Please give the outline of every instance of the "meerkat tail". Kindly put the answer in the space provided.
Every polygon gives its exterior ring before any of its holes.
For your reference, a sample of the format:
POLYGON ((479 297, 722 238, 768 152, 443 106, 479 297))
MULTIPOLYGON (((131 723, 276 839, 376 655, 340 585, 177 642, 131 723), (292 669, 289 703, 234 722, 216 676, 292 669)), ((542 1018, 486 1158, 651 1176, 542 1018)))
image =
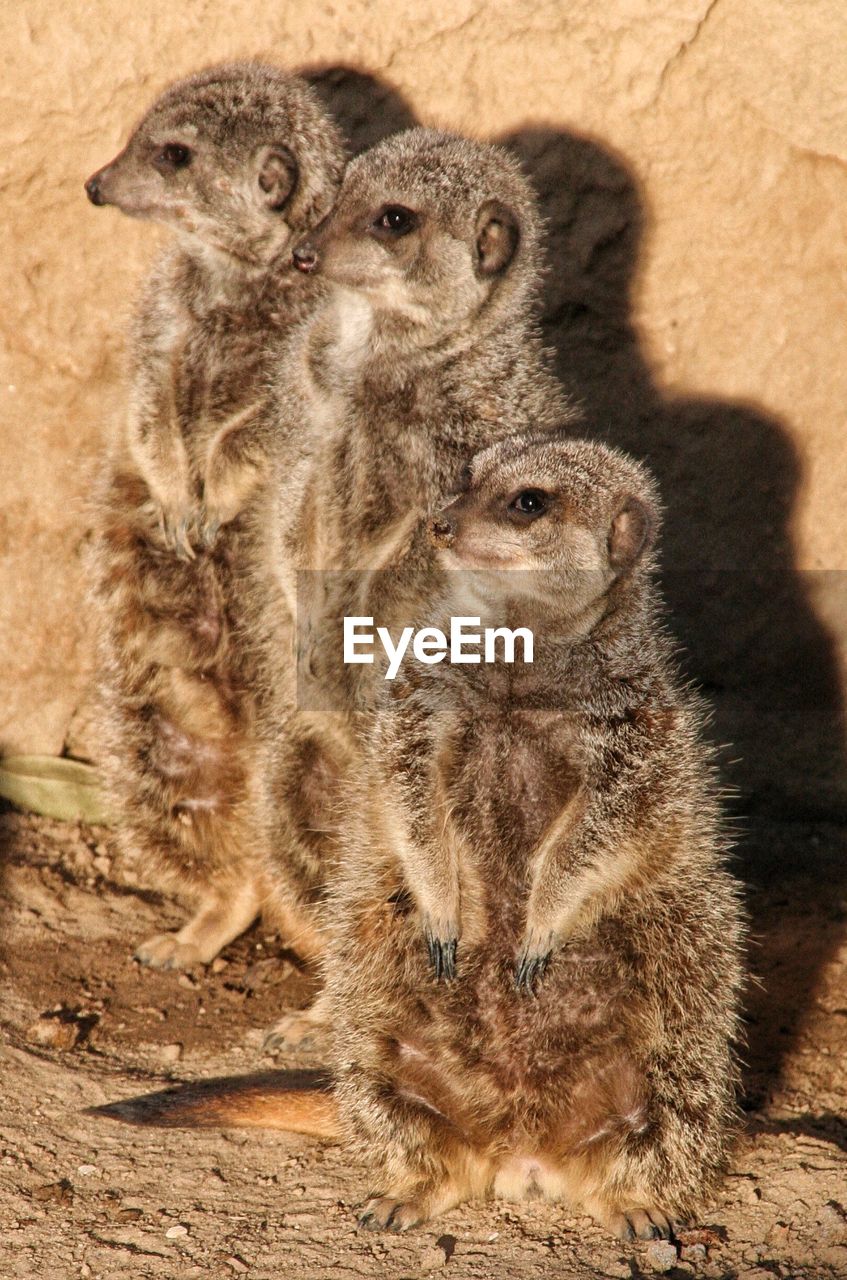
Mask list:
POLYGON ((87 1114, 141 1126, 200 1128, 266 1128, 336 1140, 340 1133, 337 1104, 329 1074, 321 1070, 260 1073, 239 1078, 226 1077, 188 1084, 88 1109, 87 1114))

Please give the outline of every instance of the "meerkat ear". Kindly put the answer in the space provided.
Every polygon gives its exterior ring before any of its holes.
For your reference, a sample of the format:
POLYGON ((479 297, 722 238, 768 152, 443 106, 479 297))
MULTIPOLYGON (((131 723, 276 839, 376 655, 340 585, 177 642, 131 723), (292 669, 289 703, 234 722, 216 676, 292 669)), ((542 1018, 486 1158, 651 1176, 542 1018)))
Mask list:
POLYGON ((262 148, 258 154, 258 185, 263 193, 263 203, 272 210, 280 210, 288 202, 296 186, 299 170, 295 157, 289 149, 283 145, 270 145, 262 148))
POLYGON ((653 513, 645 503, 633 496, 629 496, 622 503, 611 523, 608 538, 609 561, 612 568, 620 571, 632 566, 651 545, 655 537, 656 521, 653 513))
POLYGON ((520 229, 517 215, 507 206, 496 200, 489 200, 483 204, 477 215, 475 234, 477 258, 477 270, 481 276, 490 277, 503 273, 514 258, 520 239, 520 229))

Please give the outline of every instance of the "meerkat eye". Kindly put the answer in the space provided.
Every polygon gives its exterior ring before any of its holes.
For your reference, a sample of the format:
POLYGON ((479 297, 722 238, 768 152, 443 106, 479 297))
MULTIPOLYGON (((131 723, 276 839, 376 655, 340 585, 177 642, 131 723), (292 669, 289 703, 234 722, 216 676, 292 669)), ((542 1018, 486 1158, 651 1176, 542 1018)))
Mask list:
POLYGON ((417 215, 411 210, 405 207, 397 205, 390 205, 383 209, 372 224, 374 230, 398 238, 406 235, 415 230, 418 224, 417 215))
POLYGON ((535 519, 545 514, 548 508, 548 495, 538 489, 528 489, 520 492, 515 496, 510 504, 509 509, 526 518, 535 519))
POLYGON ((187 167, 190 163, 192 158, 192 152, 187 146, 177 143, 167 143, 154 158, 154 163, 158 168, 175 170, 187 167))

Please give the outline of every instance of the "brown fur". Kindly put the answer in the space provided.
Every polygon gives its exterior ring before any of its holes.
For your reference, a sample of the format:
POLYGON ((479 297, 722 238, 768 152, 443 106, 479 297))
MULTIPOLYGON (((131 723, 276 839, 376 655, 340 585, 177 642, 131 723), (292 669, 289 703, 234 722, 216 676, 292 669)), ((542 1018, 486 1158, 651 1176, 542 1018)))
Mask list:
MULTIPOLYGON (((581 442, 517 440, 494 446, 475 459, 467 491, 430 526, 448 572, 431 604, 431 624, 472 598, 487 599, 492 621, 533 626, 538 641, 534 667, 429 667, 415 672, 374 711, 372 755, 359 766, 358 805, 346 826, 345 855, 335 881, 327 992, 334 1030, 333 1066, 342 1135, 373 1170, 373 1194, 362 1215, 363 1225, 404 1230, 472 1196, 492 1193, 514 1198, 537 1191, 586 1211, 624 1238, 666 1236, 718 1185, 734 1127, 740 920, 736 888, 724 869, 723 840, 699 705, 678 683, 657 612, 650 547, 658 520, 653 485, 641 467, 615 452, 581 442), (455 910, 445 936, 423 937, 432 926, 432 874, 456 880, 455 910), (516 520, 512 503, 527 489, 547 495, 542 517, 516 520), (433 971, 434 948, 456 942, 455 977, 441 981, 433 971)), ((227 1124, 245 1123, 237 1084, 218 1088, 212 1113, 227 1124)), ((283 1093, 260 1113, 274 1127, 289 1128, 298 1107, 283 1093)), ((136 1106, 133 1118, 157 1122, 155 1111, 136 1106)))
POLYGON ((176 228, 179 240, 154 270, 138 314, 133 335, 131 409, 126 431, 105 471, 97 496, 97 535, 93 559, 94 595, 101 621, 103 732, 107 781, 120 819, 119 842, 136 856, 152 885, 182 893, 197 913, 179 933, 158 935, 139 946, 138 958, 156 966, 181 967, 208 961, 255 918, 265 901, 255 719, 256 659, 244 623, 247 566, 253 557, 253 513, 281 428, 268 411, 268 382, 291 331, 315 306, 321 288, 304 289, 288 268, 287 245, 326 213, 340 178, 342 158, 336 131, 305 84, 271 67, 243 62, 212 69, 171 86, 151 108, 121 154, 88 182, 91 199, 176 228), (191 153, 187 164, 175 166, 162 159, 176 145, 191 153))

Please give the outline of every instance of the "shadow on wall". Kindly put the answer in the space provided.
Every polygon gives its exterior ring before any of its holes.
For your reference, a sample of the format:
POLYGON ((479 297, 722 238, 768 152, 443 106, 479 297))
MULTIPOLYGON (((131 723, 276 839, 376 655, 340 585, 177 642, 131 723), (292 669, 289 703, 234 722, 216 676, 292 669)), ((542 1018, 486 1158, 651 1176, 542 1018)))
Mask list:
POLYGON ((528 127, 502 140, 518 154, 539 195, 548 228, 550 269, 545 288, 543 326, 562 381, 584 405, 589 433, 646 461, 657 475, 667 510, 662 544, 663 584, 672 632, 682 644, 684 669, 706 693, 714 709, 713 738, 721 747, 723 781, 730 790, 727 807, 739 818, 735 866, 746 882, 752 918, 752 965, 765 981, 749 1000, 748 1099, 759 1103, 779 1081, 781 1064, 799 1033, 818 978, 838 941, 837 899, 846 885, 844 820, 847 815, 847 763, 844 756, 844 710, 833 641, 813 610, 812 591, 844 591, 844 573, 800 574, 795 567, 789 525, 801 478, 801 462, 784 424, 756 408, 738 402, 664 397, 653 381, 632 325, 630 292, 644 227, 644 206, 635 180, 625 164, 603 145, 571 133, 528 127), (792 904, 792 883, 811 885, 822 912, 798 944, 783 937, 779 911, 792 904))
POLYGON ((350 153, 355 156, 392 134, 414 127, 419 123, 407 102, 397 90, 369 74, 351 67, 320 65, 301 69, 299 73, 313 87, 324 107, 333 117, 341 130, 350 153))

